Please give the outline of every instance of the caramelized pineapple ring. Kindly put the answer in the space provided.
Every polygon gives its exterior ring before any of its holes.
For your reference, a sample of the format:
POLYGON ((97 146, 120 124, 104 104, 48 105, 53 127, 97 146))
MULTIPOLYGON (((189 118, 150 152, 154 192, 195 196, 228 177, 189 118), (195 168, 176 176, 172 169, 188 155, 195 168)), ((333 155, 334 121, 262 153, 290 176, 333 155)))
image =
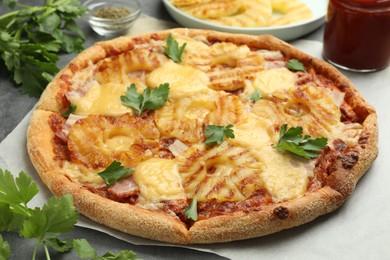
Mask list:
POLYGON ((275 92, 268 98, 257 101, 253 108, 253 112, 262 118, 269 119, 274 122, 275 127, 278 127, 283 124, 287 124, 295 127, 300 126, 304 129, 305 133, 315 137, 323 136, 324 137, 331 138, 334 134, 335 128, 337 128, 339 124, 341 115, 339 108, 334 101, 322 88, 311 86, 300 86, 293 89, 292 88, 277 92, 275 92))
POLYGON ((200 91, 190 96, 179 97, 169 101, 160 109, 155 111, 154 116, 155 121, 158 128, 163 135, 176 138, 185 143, 194 143, 203 142, 204 138, 203 133, 205 125, 205 119, 208 114, 216 109, 215 101, 217 94, 208 88, 206 91, 200 91))
POLYGON ((218 18, 224 16, 228 16, 233 15, 238 12, 242 5, 241 0, 215 0, 208 3, 197 4, 183 7, 180 9, 193 16, 201 19, 214 18, 218 18))
POLYGON ((214 19, 209 19, 208 21, 216 23, 223 25, 235 27, 253 27, 266 26, 272 14, 272 9, 271 4, 269 0, 242 0, 242 6, 238 12, 230 16, 227 16, 214 19))
POLYGON ((310 19, 313 15, 311 9, 304 3, 299 0, 271 0, 273 12, 281 15, 274 15, 270 20, 269 26, 279 26, 294 23, 305 20, 310 19))
POLYGON ((72 160, 93 168, 106 167, 114 160, 120 161, 125 167, 133 167, 140 161, 150 158, 159 151, 159 133, 151 118, 132 117, 129 113, 118 117, 98 116, 91 115, 83 119, 78 120, 71 128, 68 138, 68 147, 70 151, 72 160))
POLYGON ((185 6, 197 4, 201 4, 210 2, 213 0, 171 0, 171 3, 176 6, 185 6))
POLYGON ((207 72, 210 79, 209 87, 216 90, 234 91, 245 87, 245 80, 250 80, 254 79, 258 72, 264 70, 264 58, 261 53, 252 52, 247 46, 240 46, 230 43, 216 43, 211 46, 211 57, 210 61, 211 67, 209 71, 207 72))
POLYGON ((130 85, 132 83, 131 79, 135 77, 144 77, 143 73, 149 72, 157 68, 169 59, 163 54, 163 50, 161 46, 156 46, 152 48, 148 47, 149 48, 137 47, 134 49, 117 56, 107 58, 98 63, 95 69, 95 78, 100 84, 113 83, 112 82, 130 85))
POLYGON ((260 176, 263 170, 263 165, 257 152, 224 142, 219 146, 208 149, 203 145, 197 145, 193 146, 187 150, 180 156, 176 158, 181 176, 184 189, 188 197, 196 197, 200 202, 207 201, 214 201, 218 202, 231 201, 241 201, 251 196, 254 192, 263 188, 264 184, 260 176))

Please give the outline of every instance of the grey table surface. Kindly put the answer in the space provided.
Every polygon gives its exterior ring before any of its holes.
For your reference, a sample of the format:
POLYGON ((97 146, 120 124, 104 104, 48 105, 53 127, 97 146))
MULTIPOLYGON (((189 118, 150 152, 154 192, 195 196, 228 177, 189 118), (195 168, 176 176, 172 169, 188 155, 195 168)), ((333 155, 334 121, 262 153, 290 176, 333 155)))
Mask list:
MULTIPOLYGON (((117 252, 121 250, 133 250, 137 253, 137 257, 144 259, 185 259, 189 260, 194 259, 225 259, 225 258, 208 253, 191 250, 183 248, 169 247, 161 247, 139 246, 133 245, 100 232, 80 227, 76 227, 67 237, 78 238, 86 238, 97 251, 100 255, 108 251, 117 252)), ((39 99, 19 94, 19 88, 13 82, 9 73, 0 70, 0 143, 10 133, 33 107, 39 99)), ((17 233, 2 232, 3 238, 10 243, 12 250, 11 259, 31 259, 35 244, 34 240, 21 239, 17 233)), ((143 13, 164 20, 173 21, 160 0, 140 0, 142 7, 143 13)), ((80 20, 79 25, 87 37, 84 47, 88 47, 97 41, 104 39, 93 32, 85 21, 80 20)), ((322 41, 323 27, 320 28, 309 34, 300 39, 322 41)), ((52 259, 79 259, 75 253, 71 252, 70 253, 58 254, 53 253, 52 259)), ((58 65, 62 69, 75 55, 75 54, 61 55, 58 65)), ((19 1, 19 2, 34 5, 39 5, 45 2, 42 0, 19 1)), ((45 259, 43 250, 39 250, 36 259, 45 259)), ((10 11, 0 3, 0 14, 10 11)))

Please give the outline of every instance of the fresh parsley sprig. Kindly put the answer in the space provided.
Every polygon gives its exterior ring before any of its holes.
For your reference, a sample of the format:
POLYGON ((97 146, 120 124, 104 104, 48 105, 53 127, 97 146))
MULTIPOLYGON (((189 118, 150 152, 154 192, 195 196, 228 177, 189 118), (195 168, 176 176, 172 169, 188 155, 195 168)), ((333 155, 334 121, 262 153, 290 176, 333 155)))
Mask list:
POLYGON ((110 186, 123 177, 131 174, 135 171, 133 170, 122 166, 120 162, 114 160, 106 169, 101 172, 98 173, 99 176, 103 178, 108 186, 110 186))
POLYGON ((323 137, 317 138, 313 138, 308 135, 302 136, 303 130, 301 126, 296 127, 292 127, 287 130, 287 124, 281 125, 279 140, 278 144, 274 147, 279 150, 283 150, 288 151, 302 157, 306 159, 312 159, 318 157, 320 152, 326 147, 327 143, 327 138, 323 137))
POLYGON ((69 108, 67 110, 63 115, 65 117, 69 117, 70 115, 71 114, 77 110, 77 105, 73 104, 70 104, 69 108))
POLYGON ((290 59, 287 63, 287 65, 286 65, 288 69, 295 71, 305 71, 305 66, 304 68, 303 62, 302 64, 299 60, 295 59, 290 59))
MULTIPOLYGON (((26 173, 20 172, 18 177, 14 178, 10 172, 0 169, 0 231, 16 231, 21 236, 25 238, 35 238, 37 241, 31 258, 35 260, 38 247, 43 245, 46 259, 51 259, 50 255, 49 246, 54 250, 58 252, 66 252, 74 249, 80 258, 85 259, 124 259, 135 260, 135 252, 123 250, 116 254, 108 252, 102 256, 97 256, 96 252, 85 239, 60 239, 59 235, 72 231, 79 215, 75 208, 71 195, 65 195, 61 197, 51 197, 42 208, 29 208, 27 205, 35 195, 39 192, 38 187, 26 173)), ((4 241, 0 234, 0 259, 8 259, 11 255, 11 247, 7 241, 4 241)))
POLYGON ((166 39, 166 46, 164 47, 166 55, 175 62, 179 63, 182 62, 181 57, 183 53, 186 46, 186 43, 179 47, 179 45, 177 41, 173 39, 172 35, 169 35, 166 39))
POLYGON ((205 145, 208 146, 215 144, 221 145, 225 137, 228 138, 233 138, 235 137, 233 127, 235 127, 231 124, 230 124, 226 126, 210 125, 208 125, 205 130, 205 137, 206 135, 205 145))
POLYGON ((76 23, 76 20, 82 16, 87 10, 80 4, 79 0, 46 0, 44 5, 40 6, 32 6, 23 4, 19 4, 16 0, 0 0, 0 4, 6 5, 10 8, 19 7, 15 10, 0 16, 0 66, 13 73, 13 79, 16 83, 21 85, 20 93, 38 97, 42 92, 48 83, 59 70, 56 64, 59 58, 57 53, 61 52, 70 53, 82 51, 85 38, 83 33, 76 23))
POLYGON ((168 98, 170 88, 169 87, 169 82, 164 84, 160 84, 160 86, 153 89, 149 87, 145 89, 143 94, 138 94, 135 84, 131 84, 128 88, 125 94, 120 97, 123 104, 130 107, 134 108, 138 113, 138 115, 141 115, 143 111, 148 110, 156 110, 160 108, 164 105, 168 98))
POLYGON ((263 98, 263 97, 260 91, 259 90, 255 90, 255 91, 251 93, 248 97, 248 99, 252 101, 253 102, 255 102, 263 98))
POLYGON ((194 197, 191 202, 189 206, 185 209, 184 213, 186 217, 190 220, 195 221, 197 221, 198 217, 197 206, 197 199, 198 198, 194 197))

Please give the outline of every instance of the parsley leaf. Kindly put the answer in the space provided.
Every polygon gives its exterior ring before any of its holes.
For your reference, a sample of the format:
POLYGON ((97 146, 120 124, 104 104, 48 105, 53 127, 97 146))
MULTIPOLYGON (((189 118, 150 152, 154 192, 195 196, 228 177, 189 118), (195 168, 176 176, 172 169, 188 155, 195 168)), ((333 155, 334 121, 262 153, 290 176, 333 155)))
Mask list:
POLYGON ((149 87, 145 89, 143 94, 138 94, 135 84, 131 84, 124 95, 120 97, 123 104, 130 107, 134 108, 140 116, 144 110, 156 110, 162 107, 165 103, 167 101, 170 88, 169 87, 169 82, 164 84, 160 84, 160 86, 153 89, 149 87))
POLYGON ((182 62, 181 57, 184 51, 185 46, 186 48, 186 43, 184 43, 180 48, 177 41, 173 39, 172 35, 169 35, 166 39, 166 47, 164 47, 165 51, 165 54, 175 62, 182 62))
POLYGON ((128 175, 133 174, 134 170, 123 167, 120 162, 114 160, 105 170, 97 174, 103 178, 108 186, 112 185, 113 184, 121 178, 128 175))
POLYGON ((260 91, 258 90, 256 90, 253 92, 248 96, 249 100, 254 101, 252 102, 256 102, 258 100, 262 99, 263 97, 260 91))
POLYGON ((65 195, 59 198, 55 197, 51 197, 43 207, 42 209, 36 208, 31 211, 31 217, 26 219, 21 230, 20 229, 20 234, 27 238, 37 238, 38 242, 43 241, 47 238, 53 238, 57 236, 62 233, 68 232, 72 230, 77 221, 78 215, 74 206, 71 195, 65 195))
POLYGON ((305 69, 303 63, 302 63, 296 59, 290 59, 287 64, 287 68, 294 71, 305 71, 305 69))
POLYGON ((63 115, 65 117, 69 117, 69 115, 76 111, 77 107, 75 104, 70 104, 69 108, 67 110, 63 115))
POLYGON ((197 221, 198 217, 197 208, 197 200, 195 196, 192 200, 191 204, 186 208, 184 212, 186 217, 190 220, 197 221))
POLYGON ((8 171, 3 172, 0 168, 0 202, 8 204, 10 209, 13 213, 25 216, 29 216, 30 214, 27 204, 39 191, 37 186, 26 173, 20 172, 18 177, 14 180, 13 175, 8 171))
POLYGON ((235 136, 234 135, 233 126, 234 125, 230 124, 226 126, 208 125, 206 128, 204 134, 205 132, 206 137, 207 137, 205 142, 206 146, 209 146, 213 144, 218 144, 218 145, 222 144, 223 141, 225 137, 228 138, 234 138, 235 136))
POLYGON ((2 236, 0 233, 0 259, 9 259, 9 258, 11 254, 11 249, 9 243, 6 241, 4 241, 2 236))
POLYGON ((303 129, 300 126, 296 127, 292 127, 288 129, 286 124, 281 126, 280 133, 279 142, 275 148, 279 150, 285 150, 307 159, 312 159, 318 157, 319 153, 326 147, 327 143, 327 139, 324 137, 317 138, 313 138, 308 135, 302 136, 303 129))
POLYGON ((76 252, 79 256, 80 258, 85 259, 91 259, 95 257, 96 257, 96 252, 88 242, 87 240, 83 239, 77 239, 73 240, 73 246, 76 252))

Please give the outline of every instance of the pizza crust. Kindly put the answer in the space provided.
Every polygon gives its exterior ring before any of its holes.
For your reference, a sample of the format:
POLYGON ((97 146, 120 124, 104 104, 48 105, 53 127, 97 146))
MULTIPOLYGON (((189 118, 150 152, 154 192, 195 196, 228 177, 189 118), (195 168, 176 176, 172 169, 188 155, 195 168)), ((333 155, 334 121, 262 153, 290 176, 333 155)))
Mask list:
POLYGON ((230 34, 203 30, 176 29, 134 37, 123 37, 96 44, 79 55, 55 77, 45 90, 31 119, 27 134, 27 148, 32 162, 42 180, 56 197, 66 194, 72 194, 77 208, 82 214, 99 223, 126 233, 146 238, 178 244, 209 243, 224 242, 262 236, 309 222, 318 217, 339 208, 352 192, 359 180, 372 164, 378 153, 377 144, 378 140, 377 118, 375 109, 368 104, 359 92, 346 77, 330 65, 314 58, 300 51, 288 44, 268 35, 255 36, 230 34), (350 169, 343 166, 343 158, 337 158, 334 171, 323 177, 324 187, 315 192, 306 192, 304 196, 290 201, 264 206, 258 211, 246 212, 242 211, 198 221, 188 229, 178 218, 166 214, 148 210, 125 203, 119 203, 94 194, 87 189, 72 181, 63 174, 59 161, 54 160, 53 143, 54 134, 47 123, 51 114, 64 112, 65 104, 58 102, 58 97, 70 88, 70 80, 76 72, 89 66, 90 62, 95 63, 102 59, 132 49, 135 42, 143 41, 147 42, 151 39, 163 39, 171 33, 178 33, 187 35, 191 37, 206 37, 210 42, 219 41, 226 41, 238 44, 245 44, 254 48, 263 48, 273 50, 281 50, 286 57, 295 58, 304 63, 306 68, 313 68, 316 72, 331 80, 344 92, 352 109, 363 118, 363 133, 358 146, 352 151, 359 156, 350 169))

